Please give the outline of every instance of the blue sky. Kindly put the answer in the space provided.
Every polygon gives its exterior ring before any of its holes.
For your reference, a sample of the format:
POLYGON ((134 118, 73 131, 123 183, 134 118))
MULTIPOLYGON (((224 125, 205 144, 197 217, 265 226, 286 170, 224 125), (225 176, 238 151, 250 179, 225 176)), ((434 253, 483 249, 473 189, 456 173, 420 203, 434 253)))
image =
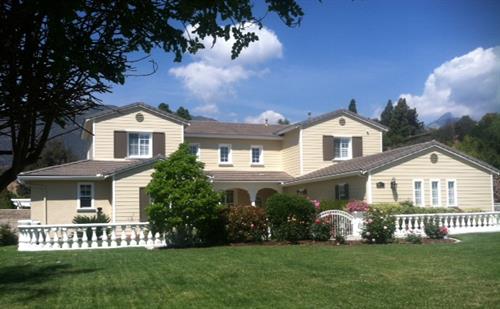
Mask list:
MULTIPOLYGON (((422 120, 431 121, 448 110, 456 115, 470 114, 477 118, 486 112, 500 111, 500 1, 486 0, 459 1, 455 0, 409 1, 342 0, 317 2, 308 0, 299 1, 306 12, 301 27, 287 29, 276 16, 269 15, 265 22, 265 37, 240 60, 233 62, 224 57, 229 45, 222 44, 215 50, 208 50, 197 56, 186 55, 182 63, 173 63, 173 56, 156 50, 151 56, 159 63, 158 73, 145 77, 129 77, 124 85, 114 87, 112 93, 101 96, 105 104, 124 105, 138 100, 153 105, 166 102, 175 108, 181 105, 190 109, 192 113, 212 117, 222 121, 236 121, 259 122, 266 118, 275 120, 283 115, 293 121, 299 121, 307 117, 309 110, 314 115, 346 107, 351 97, 356 99, 360 115, 376 117, 389 99, 395 100, 403 94, 417 108, 422 120)), ((148 73, 149 65, 143 62, 138 68, 140 72, 148 73)))

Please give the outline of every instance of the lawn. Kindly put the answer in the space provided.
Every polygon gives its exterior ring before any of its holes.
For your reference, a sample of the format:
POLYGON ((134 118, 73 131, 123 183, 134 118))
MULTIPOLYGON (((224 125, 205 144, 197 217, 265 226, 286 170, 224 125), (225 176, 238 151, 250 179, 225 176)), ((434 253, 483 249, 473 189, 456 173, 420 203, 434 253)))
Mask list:
POLYGON ((408 245, 318 246, 313 245, 218 247, 195 249, 156 250, 134 249, 25 253, 18 253, 15 247, 0 248, 0 307, 6 308, 29 306, 49 308, 64 307, 165 307, 173 308, 196 307, 306 308, 327 307, 386 308, 413 308, 417 307, 458 308, 471 307, 500 308, 500 234, 461 235, 463 242, 458 244, 408 245))

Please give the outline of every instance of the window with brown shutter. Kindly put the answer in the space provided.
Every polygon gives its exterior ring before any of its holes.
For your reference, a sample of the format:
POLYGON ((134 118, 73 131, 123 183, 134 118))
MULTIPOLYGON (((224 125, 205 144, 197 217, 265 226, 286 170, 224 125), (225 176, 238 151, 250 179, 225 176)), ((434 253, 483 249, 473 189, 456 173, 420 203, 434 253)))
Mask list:
POLYGON ((363 156, 363 146, 362 137, 352 137, 352 154, 353 158, 363 156))
POLYGON ((113 140, 114 146, 114 158, 125 158, 127 155, 127 132, 123 131, 114 131, 114 142, 113 140))
POLYGON ((323 160, 326 161, 330 161, 334 159, 334 155, 335 151, 334 147, 334 136, 329 136, 325 135, 324 137, 323 135, 323 160))
POLYGON ((165 133, 161 132, 154 132, 153 135, 153 156, 155 156, 160 155, 165 156, 165 133))

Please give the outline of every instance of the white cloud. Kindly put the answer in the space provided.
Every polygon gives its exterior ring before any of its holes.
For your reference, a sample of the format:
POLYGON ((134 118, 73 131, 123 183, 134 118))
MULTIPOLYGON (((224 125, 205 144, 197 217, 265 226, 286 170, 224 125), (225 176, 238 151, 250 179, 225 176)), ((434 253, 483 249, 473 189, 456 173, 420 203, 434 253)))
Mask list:
POLYGON ((273 124, 277 123, 281 119, 285 119, 285 117, 281 114, 272 110, 267 110, 258 115, 253 117, 251 116, 245 118, 245 122, 250 123, 265 123, 266 119, 267 119, 269 124, 273 124))
POLYGON ((455 58, 442 64, 433 71, 426 80, 422 95, 402 94, 401 97, 405 97, 410 106, 417 108, 417 112, 424 118, 433 118, 438 117, 446 112, 450 112, 456 116, 469 115, 480 118, 485 112, 500 111, 500 46, 492 48, 478 48, 464 55, 455 58))
MULTIPOLYGON (((207 103, 213 103, 218 99, 235 95, 234 85, 239 82, 247 79, 253 76, 260 76, 267 73, 268 69, 259 69, 258 66, 273 58, 280 58, 282 55, 282 45, 275 33, 265 27, 261 29, 253 25, 248 27, 244 31, 255 32, 260 40, 251 43, 248 47, 243 50, 237 59, 231 61, 231 49, 234 42, 233 37, 226 41, 222 39, 218 40, 212 48, 212 40, 207 38, 202 41, 205 48, 193 56, 194 61, 189 64, 170 69, 169 73, 182 81, 185 87, 191 94, 207 103)), ((192 32, 194 27, 188 27, 188 31, 192 32)))
POLYGON ((219 111, 217 106, 218 105, 209 103, 207 104, 201 105, 194 108, 194 112, 198 113, 202 115, 214 115, 218 113, 219 111))

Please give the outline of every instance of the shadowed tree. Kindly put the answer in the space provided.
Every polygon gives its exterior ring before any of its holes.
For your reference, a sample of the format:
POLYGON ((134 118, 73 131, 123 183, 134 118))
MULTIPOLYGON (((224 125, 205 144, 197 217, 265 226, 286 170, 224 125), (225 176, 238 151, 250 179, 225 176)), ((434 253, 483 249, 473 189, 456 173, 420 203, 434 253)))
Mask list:
POLYGON ((282 125, 286 125, 290 124, 290 121, 286 118, 282 118, 284 119, 279 119, 278 122, 278 124, 282 125))
POLYGON ((186 120, 190 120, 192 119, 192 115, 191 117, 189 110, 181 106, 177 109, 176 113, 178 116, 186 120))
POLYGON ((163 102, 159 104, 158 107, 160 110, 170 113, 172 113, 172 111, 169 106, 169 104, 165 103, 163 103, 163 102))
POLYGON ((352 112, 357 114, 357 108, 355 99, 351 99, 350 104, 349 102, 348 110, 352 112))
MULTIPOLYGON (((149 72, 134 72, 134 63, 147 60, 153 49, 160 49, 175 56, 175 61, 180 61, 185 52, 194 53, 203 48, 202 39, 227 40, 233 36, 232 58, 236 58, 244 48, 258 39, 256 34, 244 28, 251 23, 262 26, 263 16, 256 16, 253 1, 249 0, 232 1, 158 0, 134 0, 112 1, 83 0, 57 1, 5 0, 0 3, 0 138, 10 140, 10 146, 0 150, 0 155, 10 156, 10 166, 0 174, 0 189, 5 187, 28 165, 36 162, 51 135, 53 125, 64 126, 75 121, 76 116, 96 107, 100 102, 95 95, 109 92, 113 84, 123 84, 128 75, 143 75, 149 72), (133 58, 130 53, 145 54, 142 58, 133 58), (191 24, 194 28, 190 34, 185 31, 191 24)), ((274 13, 288 26, 292 27, 300 24, 304 12, 295 0, 267 0, 262 14, 274 13)), ((157 69, 154 59, 150 59, 153 72, 157 69)))

